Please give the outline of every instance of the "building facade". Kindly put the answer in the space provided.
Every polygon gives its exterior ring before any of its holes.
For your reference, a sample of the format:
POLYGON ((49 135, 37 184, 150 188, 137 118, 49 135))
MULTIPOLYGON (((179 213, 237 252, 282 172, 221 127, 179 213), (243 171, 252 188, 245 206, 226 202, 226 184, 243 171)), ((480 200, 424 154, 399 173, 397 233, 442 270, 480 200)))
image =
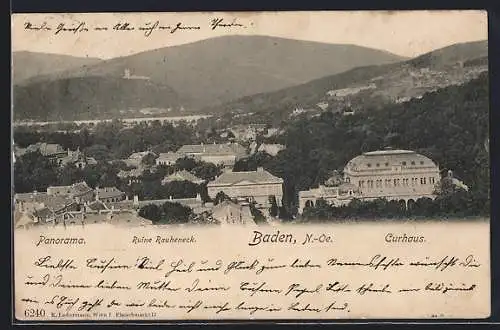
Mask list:
POLYGON ((106 203, 114 202, 118 202, 126 199, 126 194, 115 187, 104 187, 102 188, 96 188, 95 191, 96 200, 99 201, 106 203))
POLYGON ((439 168, 432 160, 425 156, 409 150, 378 150, 380 151, 367 152, 354 158, 348 162, 344 169, 344 177, 345 181, 354 185, 359 189, 361 197, 366 200, 371 200, 379 198, 384 198, 388 200, 403 200, 407 203, 410 199, 414 201, 422 197, 435 198, 435 192, 440 182, 440 172, 439 168))
POLYGON ((230 143, 226 144, 211 144, 189 145, 182 146, 176 153, 185 157, 192 157, 199 160, 217 165, 221 165, 225 167, 234 167, 235 162, 247 155, 246 149, 241 145, 234 143, 230 143))
POLYGON ((275 196, 278 206, 282 204, 283 192, 283 179, 277 177, 266 171, 262 168, 258 168, 257 171, 237 172, 227 172, 223 173, 213 181, 209 182, 207 186, 209 196, 214 199, 219 192, 223 192, 229 197, 238 199, 247 200, 251 202, 256 202, 258 207, 269 207, 269 197, 275 196))
POLYGON ((348 183, 343 183, 337 186, 329 186, 321 185, 317 188, 313 188, 309 190, 299 192, 299 207, 298 212, 302 213, 305 207, 311 207, 316 205, 317 200, 322 199, 326 201, 327 203, 336 207, 343 206, 348 204, 355 198, 361 198, 360 192, 358 188, 352 184, 348 183))
POLYGON ((158 165, 163 165, 170 166, 175 164, 177 160, 178 159, 182 157, 182 156, 177 153, 169 152, 167 153, 160 153, 158 158, 155 161, 157 166, 158 165))
POLYGON ((354 198, 367 201, 381 198, 389 200, 403 201, 407 203, 425 197, 434 199, 436 190, 440 183, 440 171, 438 166, 429 158, 413 151, 388 149, 364 153, 350 160, 344 168, 343 178, 333 177, 326 182, 334 185, 332 186, 321 185, 317 188, 299 192, 299 213, 302 213, 305 207, 314 206, 318 199, 323 199, 330 204, 336 206, 348 205, 354 198))
POLYGON ((214 219, 218 221, 222 225, 255 225, 255 222, 251 213, 250 209, 248 205, 242 205, 234 203, 231 201, 224 201, 219 204, 213 207, 212 211, 212 215, 214 219))

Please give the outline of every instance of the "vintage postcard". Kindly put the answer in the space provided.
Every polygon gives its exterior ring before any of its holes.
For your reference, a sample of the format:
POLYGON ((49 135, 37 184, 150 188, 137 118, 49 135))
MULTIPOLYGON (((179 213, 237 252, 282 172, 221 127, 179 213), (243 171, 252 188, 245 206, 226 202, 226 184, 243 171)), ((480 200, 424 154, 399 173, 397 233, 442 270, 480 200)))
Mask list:
POLYGON ((490 316, 490 198, 488 57, 487 12, 479 11, 320 11, 312 12, 260 12, 12 14, 12 49, 13 113, 12 143, 13 177, 12 222, 14 253, 13 314, 18 321, 239 320, 429 319, 482 319, 490 316))

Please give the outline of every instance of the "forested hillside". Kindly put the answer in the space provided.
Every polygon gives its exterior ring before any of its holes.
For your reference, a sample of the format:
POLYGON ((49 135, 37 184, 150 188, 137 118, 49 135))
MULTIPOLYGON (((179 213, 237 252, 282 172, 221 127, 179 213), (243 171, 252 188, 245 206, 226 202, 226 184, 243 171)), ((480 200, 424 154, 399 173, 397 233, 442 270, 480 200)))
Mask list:
POLYGON ((470 187, 470 193, 484 209, 489 209, 489 152, 486 141, 489 133, 488 77, 485 73, 478 78, 462 86, 453 86, 426 94, 423 98, 387 107, 379 111, 369 111, 349 116, 343 116, 339 114, 323 113, 320 117, 295 121, 287 129, 286 134, 275 142, 285 143, 287 148, 275 157, 257 155, 236 165, 236 170, 253 169, 261 164, 274 174, 284 178, 286 190, 285 197, 288 203, 294 204, 297 192, 323 183, 331 174, 333 170, 342 170, 348 160, 361 153, 388 147, 414 150, 427 156, 437 162, 443 171, 451 170, 470 187))

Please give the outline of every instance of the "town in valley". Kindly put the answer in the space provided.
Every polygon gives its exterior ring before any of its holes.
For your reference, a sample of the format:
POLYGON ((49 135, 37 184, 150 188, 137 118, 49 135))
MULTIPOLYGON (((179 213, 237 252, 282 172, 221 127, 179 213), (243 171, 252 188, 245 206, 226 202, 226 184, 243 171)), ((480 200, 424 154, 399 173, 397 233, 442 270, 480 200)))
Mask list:
MULTIPOLYGON (((14 52, 13 127, 12 156, 13 166, 13 222, 16 229, 44 226, 84 226, 99 223, 127 226, 224 226, 239 225, 253 227, 249 245, 272 242, 305 244, 304 238, 287 236, 285 230, 265 227, 297 224, 387 220, 404 221, 411 220, 484 219, 489 217, 489 167, 488 50, 487 41, 456 43, 413 57, 353 45, 317 43, 272 37, 235 35, 204 39, 191 44, 163 48, 105 60, 21 51, 14 52), (192 65, 176 54, 191 54, 192 65), (292 56, 296 51, 307 58, 292 56)), ((134 244, 148 243, 146 238, 133 237, 134 244)), ((324 241, 334 241, 333 234, 325 233, 324 241)), ((396 242, 401 235, 393 234, 387 241, 396 242)))

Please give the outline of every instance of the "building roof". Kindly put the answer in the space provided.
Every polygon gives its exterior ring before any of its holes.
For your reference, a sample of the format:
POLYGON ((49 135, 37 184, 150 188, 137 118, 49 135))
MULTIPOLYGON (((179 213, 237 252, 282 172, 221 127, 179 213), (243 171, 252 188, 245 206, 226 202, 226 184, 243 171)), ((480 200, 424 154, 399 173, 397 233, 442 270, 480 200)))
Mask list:
POLYGON ((87 185, 87 183, 82 181, 71 185, 71 190, 72 194, 77 195, 84 194, 89 192, 93 190, 87 185))
POLYGON ((162 160, 166 160, 175 161, 183 156, 178 154, 179 153, 172 152, 168 152, 166 153, 160 153, 158 159, 162 160))
POLYGON ((142 160, 146 155, 151 154, 155 154, 149 151, 143 151, 141 152, 135 152, 131 154, 128 158, 129 159, 137 159, 142 160))
POLYGON ((204 180, 185 170, 181 170, 174 173, 170 175, 165 176, 165 178, 161 181, 163 182, 180 181, 189 181, 195 183, 203 182, 204 180))
POLYGON ((286 148, 284 145, 278 144, 266 144, 264 143, 260 145, 257 150, 259 151, 263 151, 269 154, 274 156, 277 155, 278 152, 285 149, 286 148))
POLYGON ((28 152, 39 151, 42 155, 47 156, 63 153, 65 152, 64 148, 60 145, 58 144, 42 143, 40 142, 33 145, 28 146, 27 150, 28 152))
POLYGON ((49 218, 50 217, 54 216, 54 212, 47 207, 43 207, 43 208, 35 210, 34 212, 34 216, 45 220, 49 218))
POLYGON ((283 183, 283 179, 275 176, 263 169, 259 169, 256 171, 234 172, 226 172, 222 173, 219 177, 209 183, 208 186, 229 185, 234 185, 239 183, 246 184, 251 184, 274 183, 283 183))
POLYGON ((107 210, 108 208, 103 202, 99 201, 94 201, 90 203, 86 206, 91 210, 98 211, 103 210, 107 210))
POLYGON ((189 145, 185 145, 180 148, 177 152, 179 154, 199 154, 222 155, 234 155, 241 156, 246 154, 246 149, 242 146, 236 143, 229 143, 227 144, 209 144, 189 145))
POLYGON ((78 149, 79 150, 73 151, 68 151, 68 152, 67 156, 66 156, 61 159, 61 162, 64 166, 64 164, 81 162, 85 162, 85 163, 94 165, 98 163, 97 162, 94 157, 88 157, 78 149))
POLYGON ((139 177, 143 174, 144 170, 143 168, 135 168, 137 169, 132 169, 127 171, 123 170, 119 170, 121 171, 117 174, 117 176, 122 178, 133 177, 139 177))
POLYGON ((101 198, 105 198, 122 197, 125 193, 121 191, 115 187, 106 187, 102 188, 97 188, 96 190, 96 194, 98 194, 98 197, 101 198))
POLYGON ((46 193, 42 193, 36 192, 38 193, 31 193, 15 194, 15 200, 24 202, 29 203, 38 203, 42 204, 50 209, 55 212, 65 207, 73 204, 74 202, 72 199, 64 196, 59 196, 49 195, 46 193))
POLYGON ((395 150, 389 149, 387 150, 381 150, 364 153, 354 158, 347 163, 346 168, 348 170, 354 171, 385 170, 392 170, 392 166, 404 166, 402 167, 412 169, 419 168, 438 167, 432 160, 425 156, 409 150, 395 150))

